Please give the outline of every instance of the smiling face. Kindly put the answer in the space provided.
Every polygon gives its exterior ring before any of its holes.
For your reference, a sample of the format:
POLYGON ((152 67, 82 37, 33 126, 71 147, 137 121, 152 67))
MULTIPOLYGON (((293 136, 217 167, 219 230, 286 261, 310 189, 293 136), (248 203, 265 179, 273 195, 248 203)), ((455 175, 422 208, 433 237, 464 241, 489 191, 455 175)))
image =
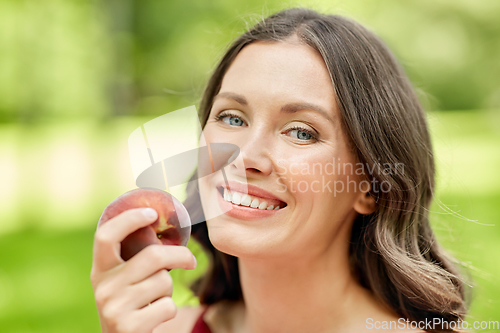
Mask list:
POLYGON ((206 221, 211 242, 220 251, 239 257, 284 256, 305 256, 321 252, 330 246, 340 231, 349 228, 358 213, 369 213, 374 207, 370 197, 366 196, 367 185, 360 186, 361 176, 356 174, 356 161, 348 145, 348 141, 341 128, 341 121, 333 86, 326 66, 319 53, 310 47, 293 40, 285 42, 254 42, 247 46, 239 53, 223 78, 221 89, 216 97, 203 133, 207 142, 225 142, 237 145, 241 150, 242 163, 232 163, 225 168, 228 177, 248 183, 248 199, 234 193, 238 191, 237 184, 233 184, 231 198, 227 189, 225 199, 252 205, 248 208, 225 201, 222 187, 224 183, 220 172, 199 180, 200 193, 204 211, 209 211, 216 207, 232 205, 229 212, 206 221), (272 209, 251 208, 257 204, 263 208, 273 205, 272 209), (344 169, 344 165, 352 165, 344 169))

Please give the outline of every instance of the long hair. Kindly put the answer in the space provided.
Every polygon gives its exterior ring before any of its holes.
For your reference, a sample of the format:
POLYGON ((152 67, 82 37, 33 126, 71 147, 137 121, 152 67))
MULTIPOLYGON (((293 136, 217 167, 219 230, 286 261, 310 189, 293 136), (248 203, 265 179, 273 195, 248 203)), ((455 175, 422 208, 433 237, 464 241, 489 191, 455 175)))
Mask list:
MULTIPOLYGON (((350 260, 353 272, 361 284, 370 290, 379 301, 394 310, 401 317, 417 321, 436 318, 450 322, 462 320, 466 313, 464 285, 452 258, 445 254, 437 242, 429 224, 429 209, 434 193, 435 168, 432 148, 424 111, 409 80, 394 56, 376 35, 355 21, 341 16, 320 14, 309 9, 295 8, 281 11, 264 19, 236 39, 219 62, 209 80, 200 103, 200 121, 205 127, 215 95, 219 92, 224 75, 235 58, 244 47, 255 41, 283 41, 295 35, 303 42, 319 52, 329 71, 341 115, 343 129, 357 158, 370 171, 368 176, 378 184, 384 184, 387 190, 372 188, 371 194, 376 198, 377 208, 371 215, 358 215, 353 224, 350 249, 350 260), (391 165, 402 165, 405 169, 398 172, 386 172, 378 166, 391 165)), ((211 304, 221 300, 242 300, 237 259, 214 248, 209 239, 206 224, 193 225, 192 235, 204 248, 210 259, 210 266, 206 274, 194 283, 191 288, 202 304, 211 304)), ((190 182, 186 204, 191 210, 199 198, 196 182, 190 182)), ((199 207, 195 213, 197 221, 203 214, 199 207)), ((443 328, 434 331, 449 331, 443 328)))

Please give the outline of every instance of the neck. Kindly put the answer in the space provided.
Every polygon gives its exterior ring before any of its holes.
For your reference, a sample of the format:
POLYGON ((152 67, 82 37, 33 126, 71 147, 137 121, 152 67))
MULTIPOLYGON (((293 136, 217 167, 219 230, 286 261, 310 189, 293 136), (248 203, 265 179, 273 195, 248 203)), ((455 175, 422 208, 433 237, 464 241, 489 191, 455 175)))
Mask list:
MULTIPOLYGON (((239 271, 245 306, 245 318, 242 331, 255 333, 274 332, 319 332, 346 331, 350 318, 354 320, 353 314, 358 314, 361 307, 359 301, 368 297, 369 293, 356 282, 350 271, 348 258, 349 252, 348 231, 343 235, 336 235, 341 239, 332 240, 329 246, 318 253, 285 258, 238 258, 239 271)), ((366 319, 361 319, 364 327, 366 319)), ((359 316, 354 321, 359 323, 359 316)))

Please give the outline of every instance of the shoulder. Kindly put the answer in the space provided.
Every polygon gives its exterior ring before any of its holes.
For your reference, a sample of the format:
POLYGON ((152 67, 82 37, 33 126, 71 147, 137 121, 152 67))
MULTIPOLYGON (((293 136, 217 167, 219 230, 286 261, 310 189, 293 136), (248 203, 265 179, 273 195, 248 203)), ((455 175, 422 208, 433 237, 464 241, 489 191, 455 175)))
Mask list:
POLYGON ((152 333, 173 333, 171 332, 180 333, 191 333, 191 332, 196 321, 201 314, 205 310, 206 306, 200 306, 196 307, 183 307, 178 309, 176 316, 172 319, 159 325, 152 333))

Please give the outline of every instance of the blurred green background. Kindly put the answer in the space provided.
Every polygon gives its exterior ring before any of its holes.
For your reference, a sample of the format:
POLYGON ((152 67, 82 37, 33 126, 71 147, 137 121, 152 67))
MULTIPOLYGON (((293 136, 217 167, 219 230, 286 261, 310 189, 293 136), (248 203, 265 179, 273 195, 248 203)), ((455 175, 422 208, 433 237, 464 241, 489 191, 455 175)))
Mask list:
MULTIPOLYGON (((326 12, 354 17, 377 32, 397 55, 419 92, 422 102, 428 110, 438 169, 437 198, 431 210, 433 224, 439 239, 448 250, 463 262, 474 281, 470 320, 500 320, 500 217, 500 153, 500 0, 325 1, 213 1, 107 0, 82 1, 70 0, 0 0, 0 332, 99 332, 99 324, 89 279, 95 226, 104 207, 118 195, 135 187, 128 156, 127 136, 141 124, 168 112, 198 103, 201 92, 211 70, 231 39, 261 18, 279 9, 300 5, 326 12)), ((173 271, 175 283, 174 298, 179 306, 197 303, 184 286, 206 269, 207 263, 196 243, 189 243, 200 260, 195 272, 173 271)))

